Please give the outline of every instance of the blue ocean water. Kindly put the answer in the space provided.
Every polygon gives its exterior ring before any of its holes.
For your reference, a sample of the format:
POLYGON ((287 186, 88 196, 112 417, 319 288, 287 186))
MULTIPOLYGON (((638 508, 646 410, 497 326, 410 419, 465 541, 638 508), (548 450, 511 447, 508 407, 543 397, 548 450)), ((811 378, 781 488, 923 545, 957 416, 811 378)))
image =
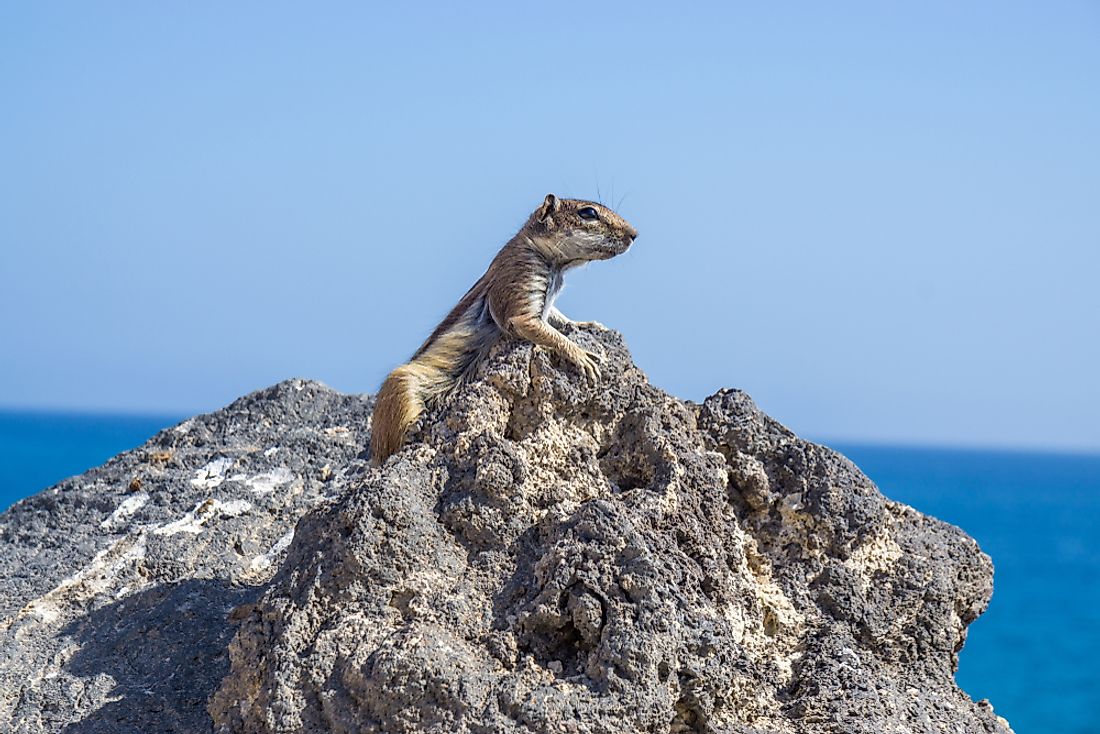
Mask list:
POLYGON ((988 611, 970 627, 957 675, 958 684, 975 699, 988 698, 998 713, 1008 719, 1017 733, 1100 734, 1100 573, 1100 456, 835 445, 864 471, 886 495, 965 529, 994 560, 994 594, 988 611))
MULTIPOLYGON (((1100 456, 957 450, 840 444, 834 446, 864 470, 886 495, 959 526, 976 538, 995 563, 995 592, 989 611, 973 624, 960 658, 959 683, 974 699, 988 698, 1019 734, 1038 732, 1057 734, 1100 734, 1097 706, 1100 689, 1100 607, 1100 456)), ((100 463, 119 452, 139 445, 158 430, 178 422, 182 417, 0 412, 0 508, 100 463)))
POLYGON ((5 509, 17 500, 102 463, 119 452, 136 447, 160 430, 179 422, 184 417, 119 415, 84 413, 0 411, 0 509, 5 509))

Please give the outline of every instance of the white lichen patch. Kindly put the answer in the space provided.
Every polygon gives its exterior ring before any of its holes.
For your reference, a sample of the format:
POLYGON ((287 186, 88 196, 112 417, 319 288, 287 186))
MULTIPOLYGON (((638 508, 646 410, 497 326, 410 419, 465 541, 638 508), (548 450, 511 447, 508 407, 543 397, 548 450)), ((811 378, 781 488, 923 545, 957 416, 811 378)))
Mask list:
POLYGON ((246 500, 232 500, 224 503, 220 503, 218 510, 222 517, 230 518, 239 516, 248 512, 252 509, 253 505, 246 500))
POLYGON ((197 534, 202 532, 202 527, 207 519, 206 514, 201 512, 205 503, 212 502, 212 499, 207 501, 198 503, 194 509, 186 513, 182 518, 153 529, 153 533, 157 535, 172 535, 183 532, 197 534))
POLYGON ((236 517, 251 510, 252 504, 244 500, 234 500, 224 503, 216 499, 208 499, 196 504, 194 508, 179 519, 153 529, 152 532, 157 535, 174 535, 180 533, 198 534, 204 531, 204 527, 211 519, 236 517))
POLYGON ((271 492, 283 485, 288 483, 294 479, 294 474, 287 467, 278 467, 270 471, 245 479, 244 482, 255 494, 266 494, 271 492))
POLYGON ((99 525, 101 529, 115 529, 129 521, 138 510, 146 504, 150 497, 148 493, 142 492, 125 498, 108 518, 104 519, 99 525))
POLYGON ((235 461, 230 458, 218 458, 208 463, 197 471, 191 481, 192 486, 201 489, 212 489, 218 487, 224 482, 226 478, 225 474, 235 461))
POLYGON ((281 553, 283 553, 290 544, 294 536, 294 530, 291 529, 279 538, 268 551, 252 559, 248 569, 248 573, 259 573, 265 571, 271 566, 281 553))
POLYGON ((80 604, 98 595, 108 593, 123 570, 145 557, 146 545, 144 532, 123 537, 95 555, 87 565, 62 581, 47 593, 29 602, 11 621, 32 618, 43 624, 50 624, 69 617, 62 609, 66 604, 80 604))

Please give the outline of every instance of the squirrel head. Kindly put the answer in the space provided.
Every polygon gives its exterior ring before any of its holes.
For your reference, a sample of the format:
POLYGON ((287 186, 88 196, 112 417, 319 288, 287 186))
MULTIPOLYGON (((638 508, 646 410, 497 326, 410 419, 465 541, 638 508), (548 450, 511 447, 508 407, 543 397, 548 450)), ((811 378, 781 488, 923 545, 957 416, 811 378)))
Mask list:
POLYGON ((532 240, 559 266, 586 261, 608 259, 626 251, 637 237, 637 230, 615 212, 599 203, 583 200, 561 199, 552 194, 548 194, 541 205, 531 216, 527 225, 532 240))

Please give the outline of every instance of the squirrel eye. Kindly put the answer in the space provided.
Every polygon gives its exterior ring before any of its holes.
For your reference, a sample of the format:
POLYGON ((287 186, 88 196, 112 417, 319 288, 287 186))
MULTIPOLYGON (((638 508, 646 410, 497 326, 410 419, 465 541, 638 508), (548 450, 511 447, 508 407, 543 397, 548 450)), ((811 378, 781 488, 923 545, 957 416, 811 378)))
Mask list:
POLYGON ((587 221, 595 220, 599 218, 597 211, 592 207, 585 207, 580 209, 579 209, 577 213, 580 218, 587 221))

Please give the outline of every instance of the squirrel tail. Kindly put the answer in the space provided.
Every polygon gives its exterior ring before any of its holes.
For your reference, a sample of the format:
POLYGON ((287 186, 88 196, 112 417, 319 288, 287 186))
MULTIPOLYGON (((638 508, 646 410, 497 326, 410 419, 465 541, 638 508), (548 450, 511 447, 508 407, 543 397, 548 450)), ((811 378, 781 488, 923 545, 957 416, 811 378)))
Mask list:
POLYGON ((413 360, 393 370, 383 384, 378 394, 372 418, 372 463, 377 467, 402 447, 410 430, 427 406, 433 405, 450 394, 463 382, 470 378, 476 366, 485 356, 500 334, 496 329, 487 327, 479 330, 464 328, 454 328, 440 335, 414 356, 413 360))
POLYGON ((414 362, 397 367, 387 378, 379 391, 373 413, 371 439, 372 463, 378 467, 391 455, 400 449, 404 443, 409 430, 417 420, 425 407, 422 386, 424 375, 414 362))

